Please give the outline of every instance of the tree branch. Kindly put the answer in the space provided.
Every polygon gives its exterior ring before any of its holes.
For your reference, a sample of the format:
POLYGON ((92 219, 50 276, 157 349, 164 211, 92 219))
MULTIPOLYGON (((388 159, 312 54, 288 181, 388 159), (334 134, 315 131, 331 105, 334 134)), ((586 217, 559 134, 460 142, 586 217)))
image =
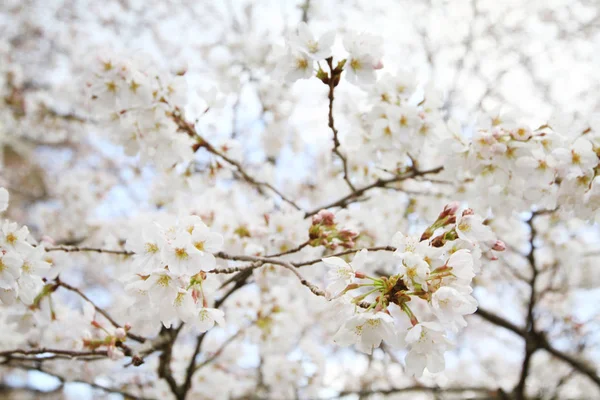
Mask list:
POLYGON ((370 184, 358 189, 347 195, 325 206, 320 207, 305 213, 305 219, 316 214, 322 209, 328 209, 334 207, 339 207, 343 208, 345 207, 354 201, 359 197, 370 190, 376 188, 384 188, 389 184, 402 181, 420 176, 431 174, 436 174, 443 170, 443 166, 442 166, 422 171, 414 168, 408 172, 392 178, 384 179, 380 179, 370 184))
POLYGON ((332 151, 339 157, 342 162, 343 168, 343 177, 351 191, 355 192, 356 190, 349 177, 348 170, 347 159, 339 149, 340 145, 337 128, 335 126, 335 122, 333 114, 334 93, 335 87, 339 81, 339 76, 337 76, 334 68, 332 64, 333 58, 329 56, 326 60, 328 66, 330 70, 330 75, 327 84, 329 88, 328 95, 329 104, 328 111, 328 126, 331 130, 333 134, 333 141, 334 145, 332 151))

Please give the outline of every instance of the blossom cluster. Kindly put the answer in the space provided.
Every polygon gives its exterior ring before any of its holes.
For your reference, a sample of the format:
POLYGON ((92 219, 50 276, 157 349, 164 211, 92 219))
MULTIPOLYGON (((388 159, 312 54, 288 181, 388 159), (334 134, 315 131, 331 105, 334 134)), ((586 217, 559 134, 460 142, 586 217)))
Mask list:
POLYGON ((169 168, 178 162, 191 160, 193 140, 189 136, 176 134, 178 127, 172 116, 182 111, 176 105, 184 104, 187 97, 187 88, 184 75, 185 71, 181 71, 174 75, 158 71, 148 66, 148 61, 141 56, 134 58, 120 58, 112 54, 106 53, 98 56, 93 64, 87 84, 88 95, 93 112, 105 123, 113 140, 124 147, 126 154, 131 155, 139 154, 143 161, 152 161, 162 168, 169 168))
POLYGON ((600 185, 598 177, 600 157, 600 141, 599 130, 574 125, 569 121, 554 120, 536 129, 515 121, 510 115, 504 116, 496 114, 476 130, 470 140, 458 134, 443 143, 449 154, 446 163, 455 173, 464 194, 470 198, 473 204, 492 207, 495 213, 507 215, 515 210, 529 210, 533 205, 540 209, 554 209, 558 207, 564 212, 570 212, 581 218, 599 219, 598 208, 600 185))
POLYGON ((194 324, 201 331, 206 331, 216 323, 223 324, 223 311, 208 307, 208 300, 204 292, 203 283, 206 278, 206 271, 213 269, 216 264, 214 253, 218 252, 223 244, 223 237, 209 229, 199 216, 192 215, 180 218, 177 224, 165 227, 152 222, 127 240, 126 247, 135 253, 131 268, 127 290, 134 294, 137 302, 141 304, 149 303, 158 310, 159 319, 167 328, 178 320, 194 324))
POLYGON ((324 257, 323 261, 330 269, 328 275, 331 281, 327 289, 330 295, 349 305, 358 305, 365 310, 358 310, 344 323, 334 337, 336 343, 343 346, 355 344, 357 349, 370 354, 384 340, 392 347, 408 347, 406 359, 407 372, 420 377, 426 367, 430 373, 440 372, 445 368, 444 352, 452 347, 446 333, 459 331, 467 325, 464 316, 476 312, 477 302, 472 296, 471 282, 481 267, 482 252, 501 251, 506 247, 471 209, 467 209, 457 214, 458 204, 449 204, 422 236, 405 235, 400 232, 396 233, 392 240, 398 262, 388 276, 373 277, 368 274, 369 252, 365 249, 358 252, 350 263, 339 257, 324 257))
POLYGON ((355 239, 359 236, 358 232, 345 228, 340 228, 335 220, 335 215, 330 211, 326 210, 322 210, 312 217, 312 224, 309 230, 309 238, 311 246, 324 246, 330 249, 334 249, 338 247, 349 248, 353 248, 355 245, 355 239))
MULTIPOLYGON (((280 62, 279 70, 286 79, 291 82, 316 76, 321 79, 326 78, 320 64, 317 72, 314 68, 315 62, 325 61, 332 62, 332 50, 335 40, 335 34, 332 30, 325 33, 317 40, 306 23, 300 23, 296 32, 287 38, 287 46, 285 55, 280 62)), ((382 42, 380 38, 366 33, 348 33, 343 42, 344 48, 348 52, 347 56, 338 63, 338 76, 342 70, 346 71, 345 77, 349 82, 357 84, 373 84, 376 79, 375 71, 382 68, 382 42)), ((330 78, 339 80, 339 76, 330 78)))
MULTIPOLYGON (((45 259, 45 249, 41 246, 36 246, 34 239, 30 235, 27 226, 20 226, 15 222, 5 220, 0 223, 0 304, 13 304, 17 299, 26 304, 32 304, 44 285, 42 278, 50 268, 50 264, 45 259)), ((0 212, 4 212, 8 208, 9 194, 5 188, 0 188, 0 212)))

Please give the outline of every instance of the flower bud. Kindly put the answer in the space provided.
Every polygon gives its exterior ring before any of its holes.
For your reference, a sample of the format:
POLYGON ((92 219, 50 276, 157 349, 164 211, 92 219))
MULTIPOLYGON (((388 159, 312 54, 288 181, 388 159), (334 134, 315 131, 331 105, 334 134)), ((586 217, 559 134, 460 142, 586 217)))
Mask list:
POLYGON ((468 208, 463 211, 462 216, 473 215, 475 214, 473 209, 469 208, 468 208))
POLYGON ((323 219, 321 215, 319 214, 317 214, 312 217, 312 224, 315 225, 319 224, 321 223, 323 219))
POLYGON ((122 340, 126 338, 126 333, 125 329, 121 328, 117 328, 115 331, 115 332, 114 336, 118 339, 122 340))
POLYGON ((339 231, 339 234, 340 238, 345 239, 352 239, 356 238, 359 234, 360 233, 347 229, 343 229, 339 231))
POLYGON ((330 226, 334 224, 335 215, 330 211, 326 210, 320 210, 318 214, 321 218, 322 223, 327 226, 330 226))
POLYGON ((450 215, 454 215, 458 209, 460 205, 459 202, 455 201, 446 205, 443 210, 440 214, 438 218, 443 218, 450 215))
POLYGON ((506 250, 506 246, 504 242, 500 240, 497 240, 492 247, 492 249, 498 251, 502 251, 506 250))

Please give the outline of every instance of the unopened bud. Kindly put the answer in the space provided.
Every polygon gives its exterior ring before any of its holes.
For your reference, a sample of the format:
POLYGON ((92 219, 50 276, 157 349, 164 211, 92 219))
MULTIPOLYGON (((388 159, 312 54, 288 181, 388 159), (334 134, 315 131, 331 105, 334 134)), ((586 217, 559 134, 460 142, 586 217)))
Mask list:
POLYGON ((117 328, 114 335, 117 339, 122 340, 126 338, 126 333, 125 329, 121 328, 117 328))
POLYGON ((497 240, 492 247, 493 250, 498 251, 502 251, 506 250, 506 246, 504 242, 500 240, 497 240))
POLYGON ((470 208, 468 208, 463 211, 462 216, 473 215, 474 215, 474 210, 470 208))
POLYGON ((355 272, 355 277, 359 279, 363 279, 367 277, 366 276, 364 273, 360 272, 356 271, 358 272, 355 272))
POLYGON ((335 215, 330 211, 326 210, 320 210, 318 214, 321 218, 322 219, 322 223, 327 226, 330 226, 334 224, 335 215))
POLYGON ((126 332, 130 331, 132 327, 130 323, 126 323, 124 326, 124 328, 125 332, 126 332))
POLYGON ((343 229, 339 231, 339 236, 344 239, 352 239, 356 238, 359 234, 358 232, 347 229, 343 229))
POLYGON ((456 201, 455 201, 446 205, 443 210, 440 214, 438 218, 443 218, 450 215, 454 215, 459 208, 460 204, 456 201))

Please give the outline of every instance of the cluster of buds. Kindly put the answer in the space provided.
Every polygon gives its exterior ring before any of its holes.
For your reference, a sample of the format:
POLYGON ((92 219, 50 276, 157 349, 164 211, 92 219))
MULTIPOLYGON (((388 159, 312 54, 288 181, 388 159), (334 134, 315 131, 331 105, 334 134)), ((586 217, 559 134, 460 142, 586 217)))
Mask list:
MULTIPOLYGON (((439 215, 435 222, 424 231, 420 239, 421 241, 429 239, 434 233, 438 229, 450 224, 454 224, 456 221, 456 213, 459 208, 459 202, 453 202, 446 205, 443 210, 439 215)), ((466 209, 463 213, 469 212, 470 209, 466 209)), ((470 212, 472 213, 472 209, 470 212)))
POLYGON ((322 210, 312 217, 312 224, 309 229, 309 236, 310 246, 315 247, 320 246, 324 246, 329 249, 335 249, 339 246, 348 249, 355 247, 355 239, 358 237, 359 233, 349 229, 339 229, 335 221, 335 215, 331 212, 327 210, 322 210))

